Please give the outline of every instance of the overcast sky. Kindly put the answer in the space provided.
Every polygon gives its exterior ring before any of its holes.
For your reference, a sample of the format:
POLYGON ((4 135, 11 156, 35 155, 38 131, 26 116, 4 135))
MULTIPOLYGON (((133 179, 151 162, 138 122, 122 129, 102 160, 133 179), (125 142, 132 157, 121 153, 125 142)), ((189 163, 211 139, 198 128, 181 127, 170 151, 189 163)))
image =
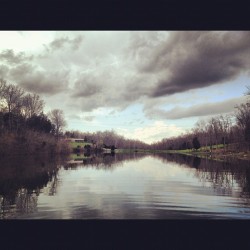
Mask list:
POLYGON ((235 105, 245 101, 246 85, 250 85, 250 32, 244 31, 229 32, 221 31, 173 31, 169 32, 145 31, 57 31, 0 31, 0 78, 4 78, 7 82, 17 84, 27 91, 39 94, 46 103, 45 112, 58 108, 63 110, 67 121, 67 129, 93 132, 113 129, 126 137, 138 139, 150 143, 164 138, 178 135, 193 127, 199 119, 205 119, 209 117, 232 112, 235 105))

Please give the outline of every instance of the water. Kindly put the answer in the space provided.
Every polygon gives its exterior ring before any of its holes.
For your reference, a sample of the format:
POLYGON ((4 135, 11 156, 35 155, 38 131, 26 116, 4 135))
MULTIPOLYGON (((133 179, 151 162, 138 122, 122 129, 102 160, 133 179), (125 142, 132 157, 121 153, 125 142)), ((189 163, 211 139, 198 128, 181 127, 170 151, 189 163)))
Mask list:
POLYGON ((7 219, 250 219, 250 169, 249 162, 225 163, 184 156, 162 154, 156 155, 134 154, 99 155, 90 156, 69 161, 56 161, 41 159, 32 160, 22 159, 1 162, 0 167, 0 219, 7 219))

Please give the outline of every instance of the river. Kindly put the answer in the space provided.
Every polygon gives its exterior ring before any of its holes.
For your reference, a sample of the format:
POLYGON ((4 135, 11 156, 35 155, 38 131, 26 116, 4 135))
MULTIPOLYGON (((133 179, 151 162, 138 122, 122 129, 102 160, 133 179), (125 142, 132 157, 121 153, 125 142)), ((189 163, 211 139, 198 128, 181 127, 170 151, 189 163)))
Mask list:
POLYGON ((0 219, 7 219, 134 219, 250 219, 250 169, 249 162, 242 161, 226 163, 180 155, 160 154, 153 155, 135 153, 131 154, 114 154, 79 156, 72 160, 63 161, 39 159, 14 159, 0 162, 0 219))

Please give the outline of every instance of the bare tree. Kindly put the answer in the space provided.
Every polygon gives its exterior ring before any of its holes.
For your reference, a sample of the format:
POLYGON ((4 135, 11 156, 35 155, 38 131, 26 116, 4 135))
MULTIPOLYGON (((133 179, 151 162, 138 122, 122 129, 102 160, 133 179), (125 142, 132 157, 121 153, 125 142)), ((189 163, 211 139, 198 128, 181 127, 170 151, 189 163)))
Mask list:
POLYGON ((2 79, 0 79, 0 98, 3 98, 3 94, 5 90, 7 85, 6 86, 6 81, 2 79))
POLYGON ((245 103, 247 104, 241 104, 236 106, 237 111, 236 112, 235 117, 236 115, 237 124, 243 129, 244 133, 245 141, 248 142, 250 149, 250 107, 249 103, 245 103))
POLYGON ((25 117, 28 118, 32 117, 35 114, 39 114, 43 111, 44 105, 45 104, 43 100, 41 100, 39 95, 35 94, 28 94, 24 96, 23 101, 23 112, 25 117))
POLYGON ((213 139, 209 142, 216 145, 216 149, 217 147, 218 141, 220 133, 220 131, 219 122, 217 117, 213 117, 213 119, 212 117, 210 121, 209 119, 209 126, 210 136, 211 134, 210 139, 213 139))
POLYGON ((22 106, 24 91, 23 89, 17 86, 12 84, 8 85, 5 84, 7 83, 3 83, 1 84, 2 92, 1 90, 2 101, 4 106, 7 110, 9 118, 9 128, 10 132, 12 130, 13 118, 13 114, 20 114, 20 109, 21 111, 22 106))
POLYGON ((247 88, 247 90, 245 94, 248 98, 247 103, 249 106, 250 104, 250 85, 245 87, 247 88))
POLYGON ((55 127, 55 134, 57 138, 58 139, 63 129, 66 125, 66 122, 64 116, 63 111, 59 109, 56 109, 52 110, 52 111, 48 113, 48 116, 55 127))
POLYGON ((231 127, 231 117, 228 115, 222 116, 224 115, 220 115, 218 119, 218 123, 219 129, 221 133, 223 142, 224 150, 225 152, 225 147, 227 141, 228 143, 230 129, 231 127))
POLYGON ((6 90, 7 84, 5 83, 7 82, 2 79, 0 79, 0 110, 3 110, 5 108, 4 105, 4 94, 6 90))
POLYGON ((198 135, 200 143, 204 146, 207 147, 208 141, 208 135, 207 131, 206 126, 207 125, 205 120, 199 120, 195 125, 195 129, 194 127, 193 132, 196 136, 198 135))
POLYGON ((6 86, 3 92, 3 98, 6 103, 8 111, 8 113, 12 113, 18 111, 20 111, 22 104, 22 98, 24 94, 24 90, 16 85, 11 84, 7 86, 6 86))

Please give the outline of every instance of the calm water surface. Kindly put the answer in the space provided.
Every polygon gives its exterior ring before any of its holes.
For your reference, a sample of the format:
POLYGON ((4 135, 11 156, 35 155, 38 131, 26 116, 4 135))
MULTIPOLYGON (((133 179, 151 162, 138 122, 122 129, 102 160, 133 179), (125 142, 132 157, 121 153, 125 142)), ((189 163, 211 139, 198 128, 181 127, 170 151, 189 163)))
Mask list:
POLYGON ((7 219, 250 219, 250 169, 249 162, 223 163, 209 160, 177 155, 115 154, 117 155, 99 155, 84 157, 65 162, 38 160, 30 160, 25 159, 0 163, 0 219, 7 219))

